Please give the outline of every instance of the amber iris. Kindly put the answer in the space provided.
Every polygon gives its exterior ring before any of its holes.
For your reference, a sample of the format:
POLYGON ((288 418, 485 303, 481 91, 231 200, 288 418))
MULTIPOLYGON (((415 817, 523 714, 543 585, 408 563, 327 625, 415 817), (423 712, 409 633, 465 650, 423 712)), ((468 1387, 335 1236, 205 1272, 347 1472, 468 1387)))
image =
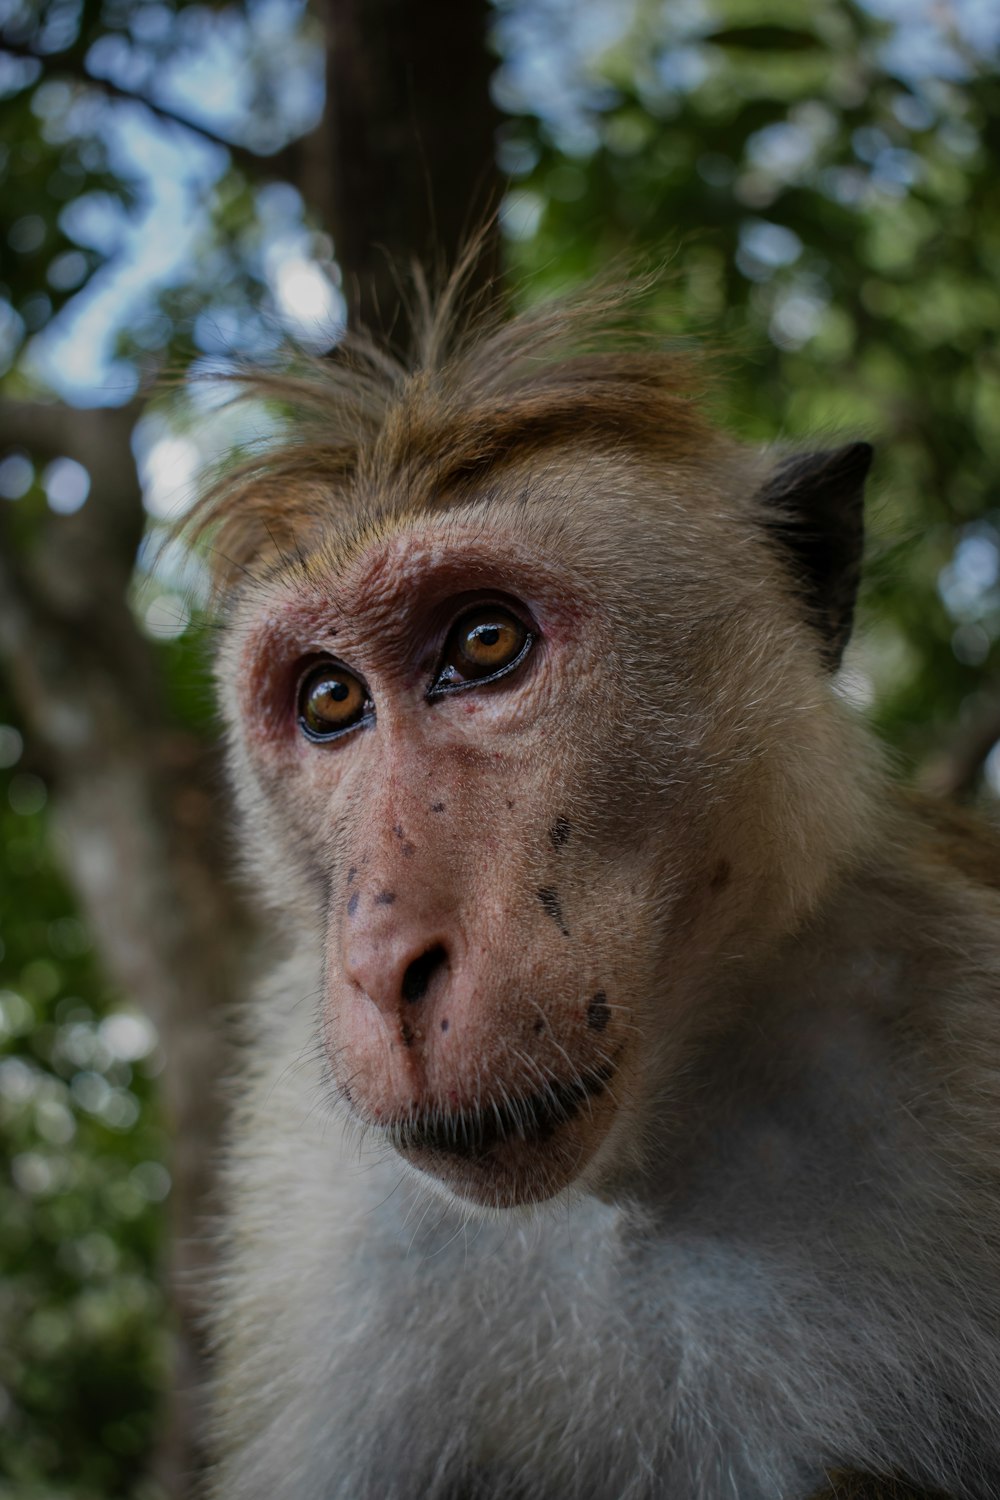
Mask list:
POLYGON ((444 651, 442 669, 435 686, 442 688, 491 679, 502 674, 517 663, 530 645, 531 637, 527 627, 509 611, 499 606, 484 606, 468 613, 457 622, 448 636, 444 651))
POLYGON ((299 716, 302 727, 307 734, 316 738, 328 738, 357 726, 373 710, 366 686, 353 674, 333 663, 327 663, 314 668, 303 680, 299 695, 299 716))

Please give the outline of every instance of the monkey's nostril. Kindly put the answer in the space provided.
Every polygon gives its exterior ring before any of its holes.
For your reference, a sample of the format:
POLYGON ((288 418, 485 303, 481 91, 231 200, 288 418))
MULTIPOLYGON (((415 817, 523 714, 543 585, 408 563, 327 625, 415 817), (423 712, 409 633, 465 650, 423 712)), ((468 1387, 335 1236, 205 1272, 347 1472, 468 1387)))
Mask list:
POLYGON ((447 963, 447 953, 442 945, 437 944, 411 962, 404 973, 402 983, 402 994, 405 1001, 412 1002, 422 1000, 426 994, 434 974, 447 963))

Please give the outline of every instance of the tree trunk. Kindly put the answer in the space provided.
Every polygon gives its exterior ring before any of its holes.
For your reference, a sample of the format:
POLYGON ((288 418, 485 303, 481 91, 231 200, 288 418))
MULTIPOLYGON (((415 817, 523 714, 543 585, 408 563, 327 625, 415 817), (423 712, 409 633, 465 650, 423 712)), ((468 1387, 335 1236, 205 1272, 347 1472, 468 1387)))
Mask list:
POLYGON ((342 269, 351 321, 389 335, 405 347, 408 331, 399 293, 415 261, 440 279, 453 266, 476 231, 484 230, 481 251, 467 284, 467 295, 495 298, 500 249, 495 219, 501 187, 494 156, 498 116, 488 93, 493 64, 486 45, 489 5, 479 0, 326 0, 328 64, 329 213, 336 257, 342 269))

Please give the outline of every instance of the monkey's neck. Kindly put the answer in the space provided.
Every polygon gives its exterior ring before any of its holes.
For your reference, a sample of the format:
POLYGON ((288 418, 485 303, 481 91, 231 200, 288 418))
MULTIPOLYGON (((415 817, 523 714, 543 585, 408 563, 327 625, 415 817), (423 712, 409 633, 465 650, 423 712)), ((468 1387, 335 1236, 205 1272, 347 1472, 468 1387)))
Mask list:
MULTIPOLYGON (((717 1224, 728 1212, 741 1227, 759 1220, 777 1230, 787 1202, 815 1201, 815 1223, 843 1211, 921 1219, 957 1170, 951 1142, 968 1137, 968 1110, 988 1115, 967 1064, 969 1048, 994 1048, 995 949, 1000 936, 1000 901, 960 877, 942 893, 940 878, 928 879, 922 830, 898 831, 890 842, 830 888, 816 911, 771 953, 741 971, 735 959, 715 993, 698 997, 706 1022, 673 1081, 649 1107, 648 1149, 626 1193, 671 1213, 705 1199, 717 1224)), ((984 1130, 995 1141, 999 1126, 984 1120, 984 1130)))
MULTIPOLYGON (((894 846, 830 891, 820 910, 761 967, 734 980, 718 1004, 727 1021, 694 1045, 686 1069, 655 1100, 640 1168, 618 1189, 622 1244, 642 1281, 671 1288, 661 1342, 753 1375, 761 1349, 782 1350, 781 1388, 797 1418, 814 1424, 852 1470, 964 1477, 954 1492, 979 1496, 993 1450, 969 1435, 992 1432, 1000 1359, 995 1299, 1000 1251, 980 1227, 995 1222, 1000 1115, 989 1061, 997 1052, 996 960, 1000 920, 997 898, 969 883, 926 879, 918 851, 894 846)), ((883 1496, 893 1490, 859 1488, 834 1493, 883 1496)))

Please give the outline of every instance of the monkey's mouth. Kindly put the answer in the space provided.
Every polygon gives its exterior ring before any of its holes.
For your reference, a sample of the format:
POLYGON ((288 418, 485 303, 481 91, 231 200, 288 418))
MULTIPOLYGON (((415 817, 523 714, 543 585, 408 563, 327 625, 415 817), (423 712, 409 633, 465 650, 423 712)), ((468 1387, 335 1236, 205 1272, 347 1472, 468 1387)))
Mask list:
POLYGON ((563 1082, 555 1080, 534 1094, 514 1096, 465 1109, 453 1110, 426 1110, 383 1126, 390 1143, 403 1154, 430 1152, 475 1161, 511 1144, 541 1145, 579 1115, 604 1092, 615 1071, 613 1063, 583 1070, 575 1079, 563 1082))

